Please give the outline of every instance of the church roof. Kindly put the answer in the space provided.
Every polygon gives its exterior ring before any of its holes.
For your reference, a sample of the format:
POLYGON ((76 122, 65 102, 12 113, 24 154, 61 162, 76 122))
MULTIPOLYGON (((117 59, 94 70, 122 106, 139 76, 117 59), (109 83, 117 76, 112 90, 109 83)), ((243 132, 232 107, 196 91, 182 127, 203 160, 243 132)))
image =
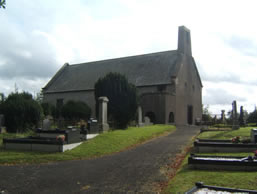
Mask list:
POLYGON ((94 85, 97 80, 101 77, 105 76, 108 72, 117 72, 122 74, 126 76, 129 82, 134 84, 137 86, 145 86, 165 84, 171 84, 171 77, 176 77, 178 72, 179 68, 178 60, 180 55, 176 49, 172 51, 167 51, 148 54, 127 57, 91 62, 71 65, 65 64, 56 74, 44 88, 44 92, 48 93, 54 92, 77 91, 94 89, 94 85))

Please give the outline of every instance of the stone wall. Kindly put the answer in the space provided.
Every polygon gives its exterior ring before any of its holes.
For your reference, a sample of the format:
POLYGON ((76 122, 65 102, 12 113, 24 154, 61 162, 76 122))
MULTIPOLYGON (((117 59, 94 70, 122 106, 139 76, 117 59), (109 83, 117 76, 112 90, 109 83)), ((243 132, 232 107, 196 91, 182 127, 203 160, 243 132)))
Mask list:
POLYGON ((192 108, 192 124, 195 124, 195 119, 197 118, 201 118, 202 116, 202 88, 201 83, 198 77, 194 62, 192 59, 192 57, 184 55, 183 57, 182 55, 182 62, 180 71, 176 80, 176 116, 175 121, 177 125, 183 125, 188 124, 188 111, 190 105, 192 108))

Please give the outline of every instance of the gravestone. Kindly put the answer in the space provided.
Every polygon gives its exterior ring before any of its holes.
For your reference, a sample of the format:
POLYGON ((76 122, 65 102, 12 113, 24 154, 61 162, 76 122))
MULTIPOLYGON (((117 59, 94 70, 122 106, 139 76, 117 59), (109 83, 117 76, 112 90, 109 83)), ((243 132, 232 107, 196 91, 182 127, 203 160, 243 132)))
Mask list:
POLYGON ((142 121, 142 110, 141 106, 138 106, 138 110, 137 108, 138 114, 138 124, 139 128, 140 126, 144 126, 144 123, 142 121))
POLYGON ((244 113, 243 106, 241 106, 240 109, 239 121, 239 125, 241 126, 245 126, 246 124, 244 113))
POLYGON ((236 101, 233 101, 232 106, 232 129, 234 130, 239 129, 238 118, 237 110, 237 106, 236 101))
POLYGON ((225 123, 225 110, 221 110, 221 121, 224 125, 225 123))
POLYGON ((109 130, 109 125, 107 121, 108 121, 107 118, 107 107, 108 101, 109 101, 107 97, 100 97, 98 98, 99 102, 99 132, 104 132, 109 130))
POLYGON ((256 130, 255 128, 251 130, 251 142, 253 143, 257 143, 257 128, 256 130))
POLYGON ((144 119, 145 122, 144 123, 145 126, 152 125, 153 125, 153 124, 150 119, 149 117, 145 116, 144 119))
POLYGON ((42 130, 50 130, 51 128, 51 122, 49 118, 45 118, 43 121, 42 126, 42 130))

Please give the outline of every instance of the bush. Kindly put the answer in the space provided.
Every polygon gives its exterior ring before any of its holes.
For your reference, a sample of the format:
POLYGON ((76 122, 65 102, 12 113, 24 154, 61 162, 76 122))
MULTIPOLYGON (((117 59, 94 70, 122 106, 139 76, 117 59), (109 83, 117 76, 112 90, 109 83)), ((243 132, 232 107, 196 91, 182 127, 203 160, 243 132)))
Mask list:
POLYGON ((99 79, 95 84, 95 99, 97 103, 96 109, 98 112, 98 98, 102 96, 106 96, 109 100, 108 107, 108 119, 112 118, 114 123, 114 126, 118 128, 126 128, 129 122, 130 121, 134 119, 136 113, 137 107, 137 103, 138 101, 136 87, 132 84, 128 83, 128 81, 125 76, 122 75, 118 73, 109 73, 104 77, 99 79))
POLYGON ((65 119, 72 120, 89 119, 91 114, 91 110, 89 106, 85 103, 80 101, 74 101, 70 100, 63 106, 61 111, 62 115, 65 119))
POLYGON ((42 109, 40 105, 34 100, 33 99, 31 94, 24 92, 22 93, 13 93, 9 95, 7 99, 3 102, 1 109, 2 109, 2 112, 5 116, 5 122, 7 129, 8 132, 23 132, 29 129, 36 127, 41 118, 42 114, 42 109))
POLYGON ((255 109, 254 111, 249 114, 247 121, 249 123, 257 123, 257 110, 255 109))

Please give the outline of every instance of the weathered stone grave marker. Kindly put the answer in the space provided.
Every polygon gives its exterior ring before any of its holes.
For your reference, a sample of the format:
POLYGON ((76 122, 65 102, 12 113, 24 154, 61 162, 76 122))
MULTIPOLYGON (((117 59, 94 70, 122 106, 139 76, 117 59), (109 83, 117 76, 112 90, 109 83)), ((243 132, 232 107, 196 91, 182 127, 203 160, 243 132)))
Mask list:
POLYGON ((225 110, 221 110, 221 121, 224 125, 225 123, 225 110))
POLYGON ((43 121, 42 126, 42 130, 50 130, 51 129, 51 125, 52 123, 50 119, 51 118, 46 117, 43 121))
POLYGON ((107 121, 108 121, 107 118, 107 105, 109 101, 107 97, 100 97, 98 98, 99 102, 99 130, 100 132, 104 132, 109 130, 109 125, 107 121))
POLYGON ((234 130, 239 129, 238 119, 237 110, 237 105, 235 99, 232 104, 232 129, 234 130))

